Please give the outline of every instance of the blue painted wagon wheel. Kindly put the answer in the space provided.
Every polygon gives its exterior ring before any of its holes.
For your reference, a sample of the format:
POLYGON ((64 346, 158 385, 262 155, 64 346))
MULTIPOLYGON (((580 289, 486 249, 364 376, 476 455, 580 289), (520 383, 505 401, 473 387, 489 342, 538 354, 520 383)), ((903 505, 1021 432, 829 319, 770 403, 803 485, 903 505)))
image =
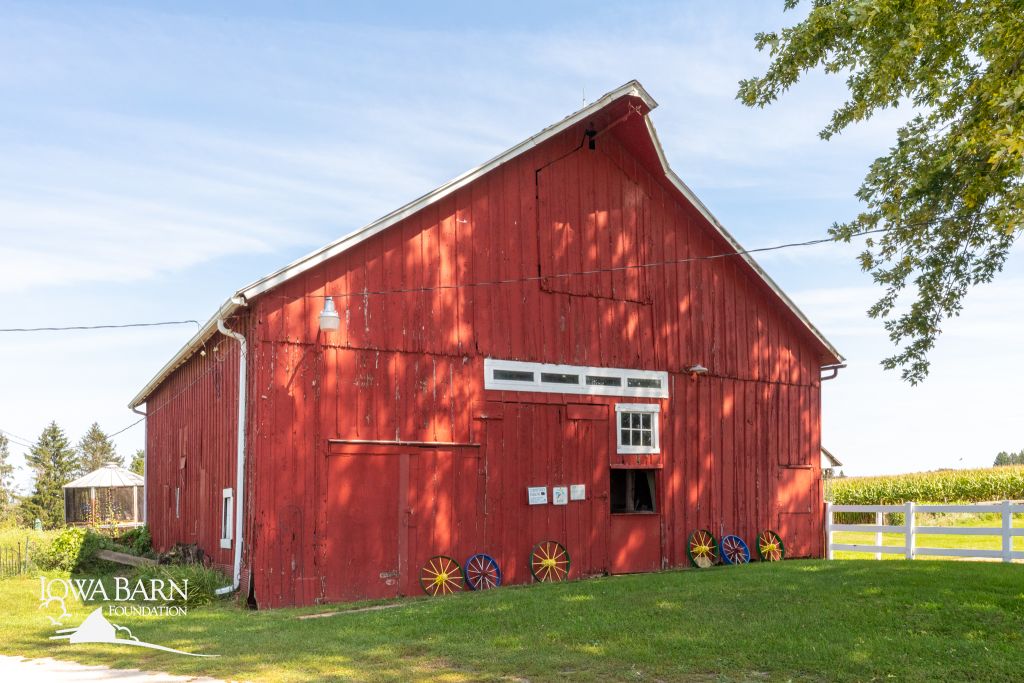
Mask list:
POLYGON ((537 581, 546 582, 564 581, 568 577, 571 561, 568 553, 564 546, 556 541, 549 540, 540 542, 533 547, 530 558, 530 572, 537 581))
POLYGON ((702 568, 706 568, 714 565, 718 563, 719 548, 718 544, 709 530, 699 529, 692 532, 688 538, 687 549, 687 553, 691 562, 695 567, 702 568))
POLYGON ((460 566, 453 558, 442 555, 430 557, 421 569, 419 578, 421 587, 427 594, 433 596, 451 594, 463 590, 463 576, 460 566))
POLYGON ((488 555, 483 553, 479 553, 471 556, 464 564, 464 573, 466 584, 473 590, 485 590, 500 586, 502 579, 501 571, 496 561, 488 555))
POLYGON ((771 530, 763 530, 758 536, 756 546, 757 554, 762 561, 780 561, 784 558, 785 552, 785 548, 781 538, 777 533, 771 530))
POLYGON ((724 536, 721 542, 721 554, 724 562, 731 565, 748 563, 750 560, 750 552, 745 542, 739 537, 735 535, 724 536))

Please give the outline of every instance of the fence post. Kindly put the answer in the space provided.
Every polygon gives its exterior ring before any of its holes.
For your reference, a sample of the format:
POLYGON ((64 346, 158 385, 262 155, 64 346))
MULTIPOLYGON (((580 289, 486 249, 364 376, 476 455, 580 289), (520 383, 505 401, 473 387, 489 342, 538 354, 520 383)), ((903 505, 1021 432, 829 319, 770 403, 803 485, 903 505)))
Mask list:
POLYGON ((1012 562, 1012 554, 1013 536, 1011 535, 1012 525, 1012 521, 1011 504, 1009 500, 1002 501, 1002 562, 1012 562))
POLYGON ((915 559, 916 543, 916 539, 914 530, 915 526, 915 503, 911 501, 905 504, 905 537, 906 559, 911 560, 915 559))
POLYGON ((833 533, 832 529, 833 521, 832 504, 829 500, 825 505, 826 543, 826 556, 828 560, 834 560, 832 547, 833 543, 833 533))
MULTIPOLYGON (((884 513, 880 512, 875 512, 875 524, 879 526, 884 525, 884 513)), ((881 531, 877 531, 875 535, 875 546, 883 546, 883 535, 881 531)), ((875 560, 882 560, 882 552, 875 552, 875 560)))

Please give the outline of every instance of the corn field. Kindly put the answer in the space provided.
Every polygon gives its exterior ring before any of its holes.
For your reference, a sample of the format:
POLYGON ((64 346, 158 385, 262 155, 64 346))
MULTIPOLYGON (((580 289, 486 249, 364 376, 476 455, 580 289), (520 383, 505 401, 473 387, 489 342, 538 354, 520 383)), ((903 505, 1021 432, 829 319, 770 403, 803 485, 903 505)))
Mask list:
POLYGON ((923 473, 890 476, 838 478, 831 482, 831 499, 836 505, 875 505, 898 504, 912 501, 920 503, 967 503, 1000 500, 1024 500, 1024 466, 1001 466, 989 468, 970 470, 945 470, 923 473))

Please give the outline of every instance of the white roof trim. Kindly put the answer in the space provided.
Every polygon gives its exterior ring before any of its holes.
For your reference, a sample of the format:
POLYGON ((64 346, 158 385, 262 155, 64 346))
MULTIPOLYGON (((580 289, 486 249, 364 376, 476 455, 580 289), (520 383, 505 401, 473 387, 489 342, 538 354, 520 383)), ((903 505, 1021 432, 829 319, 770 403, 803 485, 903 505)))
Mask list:
MULTIPOLYGON (((637 80, 631 80, 557 123, 550 126, 526 140, 387 215, 299 259, 237 291, 146 385, 130 402, 129 407, 135 408, 143 403, 157 386, 217 331, 216 319, 230 316, 250 299, 334 257, 471 183, 481 176, 582 121, 614 101, 626 96, 639 97, 651 111, 657 107, 657 103, 637 80)), ((734 239, 670 168, 649 118, 644 115, 652 140, 667 177, 686 196, 735 249, 741 249, 734 239)), ((743 254, 744 258, 820 341, 841 360, 840 355, 749 255, 743 254)))

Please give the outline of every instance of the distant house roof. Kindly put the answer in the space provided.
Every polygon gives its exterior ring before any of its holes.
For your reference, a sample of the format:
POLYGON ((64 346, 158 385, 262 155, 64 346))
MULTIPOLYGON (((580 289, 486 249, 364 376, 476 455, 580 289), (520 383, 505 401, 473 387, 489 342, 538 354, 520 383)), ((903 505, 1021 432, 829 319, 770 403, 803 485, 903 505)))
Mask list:
POLYGON ((69 483, 62 488, 99 488, 144 486, 144 478, 125 468, 112 464, 104 466, 69 483))
POLYGON ((832 453, 822 446, 820 450, 823 460, 828 462, 830 467, 842 467, 843 463, 838 460, 832 453))

